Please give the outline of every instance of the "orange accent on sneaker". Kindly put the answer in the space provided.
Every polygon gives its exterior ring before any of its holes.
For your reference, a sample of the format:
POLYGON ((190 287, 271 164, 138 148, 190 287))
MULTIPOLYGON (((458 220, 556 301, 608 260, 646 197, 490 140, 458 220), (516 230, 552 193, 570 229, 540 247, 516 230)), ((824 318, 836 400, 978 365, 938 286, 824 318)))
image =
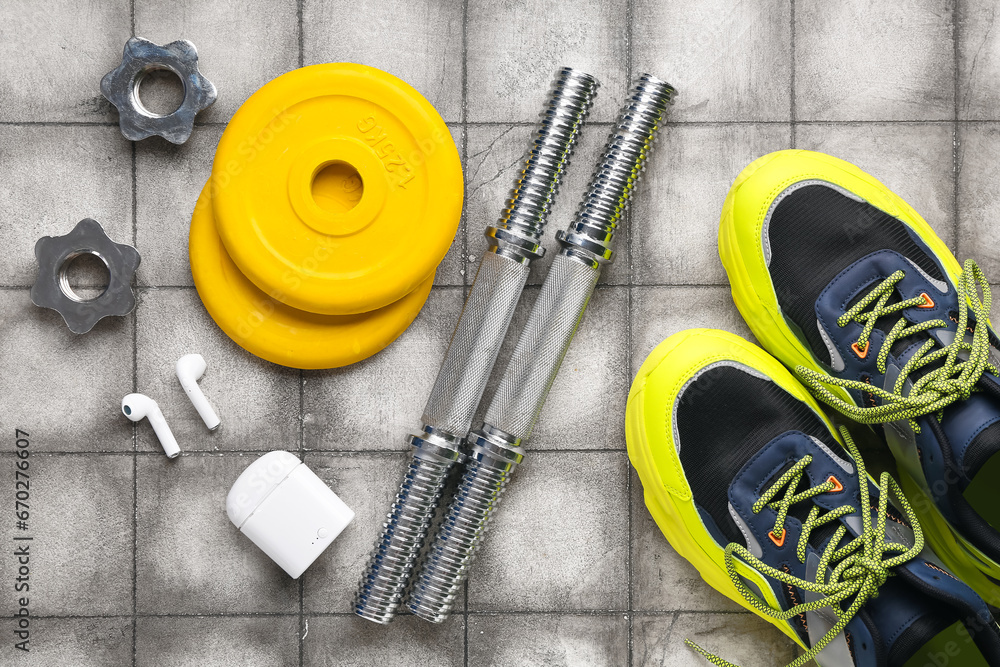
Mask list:
POLYGON ((767 534, 774 544, 780 548, 784 545, 787 534, 787 530, 782 529, 780 539, 772 531, 767 534))
POLYGON ((868 353, 870 346, 870 340, 866 341, 866 345, 863 349, 859 348, 858 343, 852 343, 851 348, 860 359, 865 359, 868 353))
POLYGON ((921 296, 924 300, 924 304, 916 306, 918 308, 925 309, 934 308, 936 304, 927 293, 921 293, 920 297, 921 296))
POLYGON ((931 569, 957 580, 957 578, 951 573, 934 564, 925 561, 925 565, 931 569))
POLYGON ((836 493, 841 491, 845 488, 842 484, 835 476, 831 475, 826 482, 834 483, 834 488, 829 491, 831 493, 836 493))

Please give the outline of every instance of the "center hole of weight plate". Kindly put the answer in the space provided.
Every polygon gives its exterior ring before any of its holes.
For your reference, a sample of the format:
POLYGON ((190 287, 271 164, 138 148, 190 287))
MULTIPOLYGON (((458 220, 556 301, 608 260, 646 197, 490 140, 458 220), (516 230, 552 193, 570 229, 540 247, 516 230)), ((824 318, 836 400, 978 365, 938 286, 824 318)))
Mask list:
POLYGON ((174 113, 183 103, 185 91, 183 82, 174 71, 164 68, 155 68, 146 71, 136 79, 135 88, 135 97, 142 110, 149 114, 162 117, 174 113))
POLYGON ((319 169, 314 176, 311 188, 313 199, 320 208, 331 213, 346 213, 355 207, 362 197, 364 190, 363 181, 358 171, 351 165, 342 161, 332 161, 319 169))
POLYGON ((101 256, 94 252, 85 250, 69 255, 60 268, 59 283, 61 291, 70 299, 77 302, 85 302, 95 300, 105 292, 110 282, 110 271, 108 265, 101 256))

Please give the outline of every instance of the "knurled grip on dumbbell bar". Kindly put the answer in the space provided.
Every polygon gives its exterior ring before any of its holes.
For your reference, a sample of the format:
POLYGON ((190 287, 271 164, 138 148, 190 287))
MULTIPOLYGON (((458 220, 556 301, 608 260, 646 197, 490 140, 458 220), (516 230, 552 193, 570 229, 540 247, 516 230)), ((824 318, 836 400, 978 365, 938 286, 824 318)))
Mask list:
POLYGON ((423 414, 424 432, 420 437, 441 434, 459 439, 467 435, 515 308, 527 279, 530 263, 545 252, 540 243, 561 175, 566 168, 577 135, 598 87, 596 78, 564 67, 557 76, 531 145, 524 159, 524 167, 497 224, 486 230, 491 249, 484 254, 423 414))
POLYGON ((458 450, 467 434, 528 275, 531 261, 543 254, 540 242, 559 178, 565 168, 579 129, 590 107, 598 84, 593 77, 565 67, 558 75, 515 186, 497 225, 486 230, 491 248, 482 257, 476 276, 423 414, 423 431, 407 439, 414 449, 414 459, 396 497, 361 581, 354 609, 358 616, 386 624, 395 614, 444 485, 449 467, 462 457, 458 450))
POLYGON ((488 409, 483 426, 469 435, 469 460, 457 492, 419 570, 407 607, 417 616, 437 624, 446 619, 502 497, 513 470, 523 460, 523 443, 531 434, 551 386, 599 278, 603 264, 611 261, 614 234, 641 174, 661 118, 675 91, 670 85, 644 74, 637 82, 604 151, 573 224, 558 237, 564 248, 553 262, 488 409))
POLYGON ((601 273, 601 266, 561 253, 554 259, 523 331, 486 413, 485 423, 506 433, 518 440, 525 440, 530 436, 549 391, 599 278, 601 273))
POLYGON ((528 277, 530 265, 493 252, 487 252, 482 258, 474 281, 422 416, 424 425, 438 431, 463 437, 467 434, 514 312, 528 277))

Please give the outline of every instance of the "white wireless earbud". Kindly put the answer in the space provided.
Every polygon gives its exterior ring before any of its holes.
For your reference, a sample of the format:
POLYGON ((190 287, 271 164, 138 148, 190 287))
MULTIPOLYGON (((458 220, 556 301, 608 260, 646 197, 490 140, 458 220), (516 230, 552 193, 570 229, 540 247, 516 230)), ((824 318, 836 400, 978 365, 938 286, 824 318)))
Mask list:
POLYGON ((176 366, 176 373, 181 385, 191 401, 207 427, 211 430, 215 430, 220 425, 220 419, 208 401, 197 382, 202 377, 208 365, 202 355, 195 353, 185 355, 178 360, 176 366))
POLYGON ((125 396, 122 400, 122 413, 135 423, 146 417, 154 430, 168 458, 176 458, 180 453, 180 449, 156 402, 143 394, 134 393, 125 396))

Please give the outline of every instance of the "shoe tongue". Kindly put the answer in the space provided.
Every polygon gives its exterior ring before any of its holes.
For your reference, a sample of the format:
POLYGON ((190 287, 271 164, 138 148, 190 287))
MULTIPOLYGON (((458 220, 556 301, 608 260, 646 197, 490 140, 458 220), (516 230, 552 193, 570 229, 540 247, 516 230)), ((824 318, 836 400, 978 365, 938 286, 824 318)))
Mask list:
MULTIPOLYGON (((944 409, 941 424, 947 438, 953 458, 958 468, 964 471, 969 478, 973 477, 991 456, 1000 451, 1000 385, 992 375, 985 374, 969 399, 956 401, 944 409)), ((883 387, 888 391, 892 391, 901 368, 907 364, 919 348, 919 344, 913 344, 902 350, 897 350, 895 344, 892 352, 895 359, 888 363, 883 387)), ((902 393, 907 395, 913 382, 944 363, 943 359, 931 363, 908 375, 902 393)), ((943 345, 951 342, 955 335, 948 331, 935 330, 930 333, 943 345)), ((991 360, 996 363, 994 352, 991 360)))

